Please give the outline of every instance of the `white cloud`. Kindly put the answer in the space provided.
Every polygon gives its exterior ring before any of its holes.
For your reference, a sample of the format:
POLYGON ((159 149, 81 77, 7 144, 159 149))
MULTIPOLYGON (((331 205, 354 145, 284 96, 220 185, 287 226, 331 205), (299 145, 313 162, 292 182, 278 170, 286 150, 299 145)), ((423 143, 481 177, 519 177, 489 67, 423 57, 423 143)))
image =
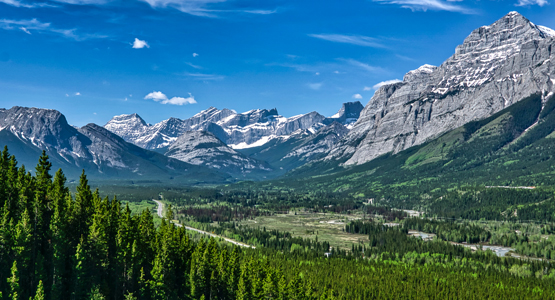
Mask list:
POLYGON ((193 73, 185 73, 184 76, 191 77, 194 79, 199 80, 209 81, 218 80, 222 80, 226 77, 219 75, 213 74, 193 73))
POLYGON ((377 39, 370 37, 358 35, 352 35, 330 34, 309 34, 310 37, 312 37, 328 41, 342 43, 352 44, 360 46, 379 48, 385 48, 385 46, 379 43, 377 39))
POLYGON ((45 23, 40 21, 36 19, 26 20, 20 20, 0 19, 0 29, 9 30, 21 30, 26 33, 30 34, 34 31, 41 33, 48 33, 60 35, 64 37, 79 41, 96 38, 106 38, 107 36, 100 35, 94 34, 78 34, 76 29, 59 29, 52 26, 51 23, 45 23))
MULTIPOLYGON (((401 6, 401 7, 410 9, 413 11, 425 11, 429 10, 444 11, 457 12, 467 14, 472 14, 477 13, 473 10, 469 9, 462 6, 451 3, 438 0, 373 0, 376 2, 383 4, 396 4, 401 6)), ((538 0, 541 1, 546 1, 544 0, 538 0)))
POLYGON ((195 57, 199 56, 199 54, 197 53, 193 53, 192 56, 195 57))
POLYGON ((50 0, 53 1, 63 3, 78 5, 98 5, 105 4, 109 2, 111 2, 111 0, 50 0))
POLYGON ((374 88, 370 87, 365 86, 363 89, 363 91, 370 91, 374 88))
POLYGON ((547 0, 519 0, 517 4, 514 5, 517 6, 526 6, 537 5, 541 7, 542 7, 545 5, 549 4, 547 0))
MULTIPOLYGON (((397 83, 402 81, 398 79, 392 79, 394 80, 390 80, 379 82, 381 83, 376 84, 372 87, 375 91, 376 90, 385 85, 387 85, 397 83)), ((368 87, 365 87, 365 91, 366 89, 368 87)))
POLYGON ((227 0, 140 0, 147 3, 154 8, 160 8, 171 7, 188 14, 199 16, 208 17, 217 17, 214 10, 209 9, 208 7, 210 4, 219 3, 225 2, 227 0))
POLYGON ((318 76, 321 74, 318 72, 316 72, 315 75, 318 76))
POLYGON ((81 93, 80 92, 76 92, 75 95, 76 96, 81 96, 81 93))
POLYGON ((362 95, 358 94, 354 94, 352 97, 354 99, 363 99, 362 95))
POLYGON ((308 87, 311 89, 315 90, 319 90, 323 85, 323 83, 312 83, 308 84, 308 87))
POLYGON ((44 7, 49 6, 53 6, 46 3, 37 3, 29 4, 19 0, 0 0, 0 3, 5 3, 5 4, 17 7, 29 8, 44 7))
POLYGON ((144 97, 144 99, 149 100, 153 100, 162 104, 183 105, 189 104, 193 104, 197 103, 194 98, 190 93, 189 97, 185 98, 181 97, 175 97, 169 98, 163 93, 159 91, 152 91, 154 92, 150 93, 144 97))
POLYGON ((210 8, 215 4, 226 2, 229 0, 139 0, 147 3, 154 8, 163 8, 170 7, 178 10, 182 12, 197 16, 216 18, 221 13, 241 13, 248 14, 267 15, 277 13, 277 9, 272 10, 264 9, 246 8, 248 9, 216 9, 210 8))
POLYGON ((140 40, 137 38, 135 38, 132 48, 137 49, 141 49, 147 47, 145 48, 150 48, 149 44, 144 40, 140 40))
POLYGON ((185 64, 186 64, 192 67, 193 68, 198 69, 202 69, 204 68, 198 65, 195 65, 189 62, 185 62, 185 64))

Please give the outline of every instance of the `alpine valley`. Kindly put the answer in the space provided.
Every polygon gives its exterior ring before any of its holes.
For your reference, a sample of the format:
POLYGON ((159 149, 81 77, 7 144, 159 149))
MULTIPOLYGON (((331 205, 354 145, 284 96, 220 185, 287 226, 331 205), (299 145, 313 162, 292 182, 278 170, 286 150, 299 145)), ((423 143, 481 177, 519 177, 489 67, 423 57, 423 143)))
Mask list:
MULTIPOLYGON (((368 103, 337 101, 337 113, 327 117, 315 111, 290 117, 280 115, 277 108, 258 108, 240 113, 230 108, 209 107, 186 119, 176 116, 152 125, 136 113, 113 116, 105 125, 72 126, 58 110, 15 106, 0 110, 0 145, 8 146, 0 154, 0 300, 87 300, 92 299, 137 300, 292 299, 301 300, 438 299, 555 299, 555 30, 535 24, 517 12, 510 12, 493 24, 475 29, 440 66, 424 65, 377 88, 368 103)), ((39 1, 0 0, 0 4, 23 10, 67 9, 67 15, 84 19, 124 7, 129 15, 104 19, 124 28, 132 13, 139 14, 132 33, 155 31, 154 24, 190 18, 199 21, 187 27, 199 31, 211 23, 210 39, 228 39, 258 54, 248 40, 264 41, 255 29, 269 25, 275 30, 294 24, 270 21, 291 18, 302 3, 272 10, 254 9, 242 1, 172 1, 39 1), (246 23, 252 28, 239 38, 231 34, 246 23)), ((157 39, 137 39, 125 49, 91 49, 114 56, 109 72, 138 83, 143 71, 152 83, 163 81, 155 61, 160 49, 170 52, 167 36, 180 42, 173 64, 183 63, 182 43, 201 49, 191 56, 202 64, 185 63, 189 67, 206 73, 171 74, 190 85, 216 87, 228 78, 212 74, 204 58, 219 52, 219 65, 238 53, 228 42, 225 54, 202 42, 207 36, 190 41, 164 26, 157 39), (124 57, 112 54, 124 50, 136 59, 129 70, 124 57)), ((64 30, 56 23, 0 19, 0 29, 24 36, 24 43, 40 34, 90 44, 112 37, 82 33, 80 28, 64 30)), ((461 13, 465 20, 481 17, 457 1, 361 1, 375 8, 412 9, 410 17, 433 16, 435 21, 461 13)), ((380 43, 385 39, 352 34, 302 34, 300 38, 336 45, 325 52, 346 48, 382 51, 404 60, 380 43)), ((383 70, 361 62, 337 58, 325 75, 299 64, 264 65, 269 69, 302 73, 322 81, 302 85, 309 93, 332 91, 326 76, 345 75, 333 70, 340 62, 370 71, 383 70)), ((143 98, 152 106, 196 104, 193 94, 186 98, 154 91, 143 98)), ((326 1, 310 14, 319 15, 331 5, 334 10, 321 21, 330 28, 357 23, 356 18, 342 19, 341 9, 326 1)), ((263 95, 251 81, 252 95, 263 95)), ((407 26, 396 14, 394 25, 407 26)), ((11 64, 9 55, 0 54, 0 59, 11 64)), ((291 35, 279 40, 286 48, 291 35)), ((537 6, 527 0, 514 5, 537 6)), ((304 58, 287 54, 289 62, 304 58)))
MULTIPOLYGON (((79 128, 72 127, 59 112, 45 109, 16 107, 0 111, 0 124, 2 139, 23 164, 30 165, 41 150, 46 150, 56 166, 63 167, 69 175, 77 175, 82 168, 93 178, 159 179, 168 178, 176 182, 214 183, 248 179, 272 179, 290 172, 285 178, 295 178, 316 173, 340 180, 337 174, 360 174, 359 170, 390 173, 400 167, 405 175, 423 169, 444 174, 458 174, 462 172, 481 172, 482 168, 503 170, 509 160, 513 170, 522 160, 516 159, 525 153, 529 160, 538 155, 538 160, 526 163, 527 168, 546 168, 545 160, 552 157, 544 151, 534 151, 540 147, 549 147, 553 123, 550 119, 555 100, 552 96, 555 89, 554 46, 555 31, 535 24, 516 12, 511 12, 493 24, 476 29, 456 49, 455 53, 440 66, 425 65, 406 74, 403 81, 380 87, 365 107, 359 102, 344 103, 335 116, 326 117, 316 112, 286 118, 278 114, 277 109, 256 109, 242 113, 211 107, 185 120, 172 118, 153 125, 147 123, 137 114, 115 116, 102 127, 92 124, 79 128), (380 166, 394 164, 396 169, 377 167, 378 161, 380 166)), ((510 176, 512 182, 533 183, 528 176, 510 176)), ((369 186, 375 176, 365 177, 363 185, 369 186)), ((500 177, 491 180, 500 183, 507 172, 501 171, 500 177)))

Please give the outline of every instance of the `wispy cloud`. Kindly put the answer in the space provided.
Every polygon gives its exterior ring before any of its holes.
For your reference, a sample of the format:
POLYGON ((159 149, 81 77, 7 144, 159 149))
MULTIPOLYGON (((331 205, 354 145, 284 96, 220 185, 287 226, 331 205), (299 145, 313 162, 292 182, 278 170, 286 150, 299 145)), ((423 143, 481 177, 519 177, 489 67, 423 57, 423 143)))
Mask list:
POLYGON ((351 44, 361 46, 379 48, 385 48, 385 46, 380 43, 378 39, 370 37, 359 35, 352 35, 330 34, 309 34, 308 36, 328 41, 334 42, 351 44))
MULTIPOLYGON (((472 14, 476 13, 475 11, 453 3, 439 0, 375 0, 373 1, 383 4, 393 4, 400 5, 401 7, 410 9, 413 11, 426 11, 431 10, 456 12, 466 14, 472 14)), ((544 0, 537 0, 540 1, 546 1, 544 0)), ((531 1, 529 0, 523 0, 526 1, 531 1)))
POLYGON ((197 57, 200 55, 197 53, 193 53, 192 55, 193 57, 197 57))
POLYGON ((183 75, 188 77, 192 77, 193 79, 206 81, 223 80, 225 77, 221 75, 212 74, 194 73, 184 73, 183 75))
POLYGON ((363 99, 362 95, 360 94, 355 94, 351 97, 354 99, 363 99))
POLYGON ((0 3, 2 3, 16 7, 28 8, 47 7, 52 6, 52 5, 45 3, 28 3, 24 1, 16 0, 0 0, 0 3))
POLYGON ((53 1, 63 3, 78 5, 99 5, 104 4, 108 2, 110 2, 110 0, 50 0, 53 1))
POLYGON ((315 90, 319 90, 323 85, 323 83, 310 83, 306 85, 311 89, 315 90))
POLYGON ((198 65, 193 64, 189 62, 185 62, 185 64, 186 64, 193 68, 198 69, 202 69, 204 68, 198 65))
POLYGON ((141 49, 147 47, 145 48, 150 48, 150 45, 144 40, 140 40, 137 38, 136 37, 133 43, 132 48, 137 49, 141 49))
POLYGON ((168 98, 165 94, 160 91, 152 91, 154 92, 148 94, 143 98, 146 100, 153 100, 162 104, 183 105, 189 104, 193 104, 197 103, 193 96, 189 93, 189 97, 186 98, 182 97, 176 97, 168 98))
POLYGON ((45 23, 41 22, 36 19, 26 20, 18 20, 0 19, 0 29, 9 30, 21 30, 27 34, 31 34, 34 32, 45 33, 49 33, 63 36, 63 37, 79 41, 96 38, 106 38, 107 36, 95 34, 86 34, 78 33, 76 29, 61 29, 53 27, 50 23, 45 23))
MULTIPOLYGON (((372 87, 375 91, 376 90, 385 85, 387 85, 397 83, 402 81, 398 79, 394 79, 392 80, 383 81, 381 82, 376 84, 372 87)), ((366 86, 365 89, 366 91, 366 86)))
POLYGON ((355 66, 372 73, 385 72, 385 70, 384 69, 380 67, 372 66, 368 64, 352 59, 339 59, 353 66, 355 66))
POLYGON ((216 4, 227 2, 229 0, 139 0, 147 3, 154 8, 165 8, 170 7, 178 10, 182 12, 197 16, 216 18, 222 13, 241 13, 245 14, 268 15, 273 14, 278 12, 278 9, 259 9, 255 8, 235 9, 217 9, 213 7, 216 4))
POLYGON ((547 0, 519 0, 517 4, 514 5, 517 6, 528 6, 537 5, 541 7, 542 7, 545 5, 549 4, 547 0))
POLYGON ((353 59, 338 58, 333 62, 319 62, 311 64, 280 63, 269 63, 265 66, 272 67, 276 66, 281 67, 292 68, 299 72, 308 72, 316 75, 333 74, 351 74, 360 73, 365 74, 369 72, 380 74, 386 74, 390 73, 384 68, 370 65, 353 59))

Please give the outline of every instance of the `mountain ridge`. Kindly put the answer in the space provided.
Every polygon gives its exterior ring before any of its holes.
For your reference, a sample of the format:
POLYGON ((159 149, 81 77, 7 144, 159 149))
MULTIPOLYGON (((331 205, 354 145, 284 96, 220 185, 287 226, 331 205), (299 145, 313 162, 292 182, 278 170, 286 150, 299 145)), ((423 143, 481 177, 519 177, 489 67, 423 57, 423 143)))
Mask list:
POLYGON ((516 12, 511 12, 491 25, 481 27, 473 31, 457 49, 454 54, 438 67, 426 65, 406 74, 403 82, 381 86, 366 106, 352 129, 325 159, 330 160, 344 159, 346 165, 363 163, 389 152, 396 153, 435 138, 446 132, 472 121, 485 118, 537 92, 548 94, 554 90, 555 69, 551 65, 555 55, 551 50, 555 44, 553 36, 516 12))

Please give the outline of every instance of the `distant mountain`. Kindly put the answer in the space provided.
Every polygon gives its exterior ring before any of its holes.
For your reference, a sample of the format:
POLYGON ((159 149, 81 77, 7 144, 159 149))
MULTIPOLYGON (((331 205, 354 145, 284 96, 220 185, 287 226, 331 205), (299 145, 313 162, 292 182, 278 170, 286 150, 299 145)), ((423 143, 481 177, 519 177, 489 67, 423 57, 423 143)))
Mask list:
POLYGON ((364 163, 390 152, 395 153, 432 140, 449 131, 473 121, 484 119, 532 95, 539 94, 543 103, 555 90, 555 31, 545 27, 535 25, 517 12, 511 12, 491 25, 481 27, 473 31, 456 50, 454 55, 449 58, 439 67, 425 65, 406 74, 402 82, 386 85, 377 90, 373 97, 361 113, 352 130, 337 144, 325 159, 343 161, 347 165, 364 163))
POLYGON ((41 151, 45 149, 56 169, 62 167, 69 177, 77 178, 83 168, 91 178, 139 179, 150 180, 154 178, 168 181, 173 180, 191 183, 206 181, 213 182, 223 182, 228 176, 201 166, 191 165, 175 159, 169 158, 161 154, 146 150, 126 142, 122 138, 103 128, 94 124, 89 124, 81 128, 76 128, 68 124, 64 116, 59 112, 55 110, 19 107, 14 107, 8 110, 0 109, 0 144, 8 145, 10 153, 15 155, 19 162, 25 164, 29 170, 33 169, 37 162, 41 151))
POLYGON ((245 156, 229 147, 211 133, 202 131, 187 131, 174 142, 170 145, 165 155, 194 165, 203 165, 236 176, 248 177, 252 175, 259 176, 268 174, 271 170, 267 164, 245 156))
POLYGON ((326 124, 330 124, 333 122, 337 122, 346 126, 350 129, 358 119, 364 107, 359 101, 354 102, 350 102, 344 103, 341 109, 334 115, 326 119, 326 124))
POLYGON ((115 116, 104 127, 123 138, 127 141, 146 149, 165 149, 181 135, 188 131, 205 131, 213 134, 224 143, 236 149, 240 149, 259 146, 279 137, 286 137, 300 130, 307 130, 311 133, 315 133, 319 129, 335 121, 347 125, 354 123, 358 117, 363 107, 359 102, 344 103, 338 113, 329 119, 316 112, 286 118, 278 114, 277 109, 257 109, 241 113, 227 109, 219 110, 213 107, 203 111, 188 119, 184 120, 172 118, 153 125, 148 124, 136 114, 115 116))

